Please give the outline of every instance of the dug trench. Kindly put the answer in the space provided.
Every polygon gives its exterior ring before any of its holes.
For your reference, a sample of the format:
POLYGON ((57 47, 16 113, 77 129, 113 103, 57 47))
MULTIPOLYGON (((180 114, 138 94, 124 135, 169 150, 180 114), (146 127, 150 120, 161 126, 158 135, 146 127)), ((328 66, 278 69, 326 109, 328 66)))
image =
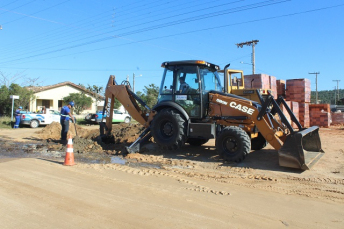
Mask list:
MULTIPOLYGON (((194 147, 187 144, 179 150, 171 151, 160 150, 153 141, 143 146, 140 152, 126 155, 125 147, 131 145, 145 128, 139 124, 121 124, 113 125, 112 131, 113 139, 106 144, 99 138, 99 128, 89 130, 78 125, 71 124, 68 135, 73 136, 73 149, 76 163, 75 167, 94 169, 98 171, 112 169, 138 176, 166 176, 177 180, 186 189, 196 192, 204 192, 216 195, 230 195, 230 190, 218 189, 214 183, 229 184, 290 195, 299 195, 309 198, 313 198, 344 203, 344 146, 342 142, 344 135, 343 126, 334 126, 330 128, 320 128, 320 136, 325 154, 321 159, 311 170, 303 171, 287 168, 279 167, 277 152, 269 145, 262 150, 251 152, 243 162, 226 164, 219 158, 215 148, 214 139, 202 146, 194 147)), ((0 142, 2 146, 0 150, 0 158, 27 157, 33 157, 57 162, 62 165, 67 147, 59 142, 61 127, 59 123, 53 123, 27 137, 25 142, 17 142, 9 141, 4 136, 0 136, 0 142)))

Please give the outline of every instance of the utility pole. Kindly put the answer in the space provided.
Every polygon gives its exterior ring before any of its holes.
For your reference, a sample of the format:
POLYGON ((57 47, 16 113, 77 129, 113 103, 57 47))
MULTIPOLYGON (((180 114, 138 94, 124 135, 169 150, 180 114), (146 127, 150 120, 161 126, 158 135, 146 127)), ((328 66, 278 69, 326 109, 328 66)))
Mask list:
POLYGON ((252 74, 255 74, 255 45, 260 41, 258 40, 251 40, 253 41, 244 42, 236 44, 238 48, 240 47, 241 49, 244 45, 251 46, 252 44, 252 61, 251 59, 252 63, 252 74))
POLYGON ((334 80, 332 81, 337 82, 337 92, 338 100, 336 96, 335 104, 336 106, 336 101, 339 101, 339 96, 340 98, 339 93, 339 84, 340 80, 334 80))
POLYGON ((135 73, 133 73, 133 91, 135 94, 135 73))
MULTIPOLYGON (((135 73, 133 73, 133 91, 135 94, 135 73)), ((141 74, 138 76, 143 76, 141 74)))
POLYGON ((318 96, 317 83, 317 77, 319 73, 320 75, 320 72, 316 72, 312 73, 308 73, 311 74, 315 74, 316 76, 316 100, 315 104, 318 104, 318 96))

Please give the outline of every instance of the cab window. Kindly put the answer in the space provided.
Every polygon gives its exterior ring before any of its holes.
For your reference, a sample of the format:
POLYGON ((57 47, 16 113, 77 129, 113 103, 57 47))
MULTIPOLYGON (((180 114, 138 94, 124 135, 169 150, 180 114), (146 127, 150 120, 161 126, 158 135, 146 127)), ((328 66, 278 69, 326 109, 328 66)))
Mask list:
POLYGON ((218 91, 222 91, 222 88, 221 83, 219 79, 219 77, 216 71, 215 70, 204 67, 205 68, 200 68, 200 76, 202 80, 203 84, 203 90, 206 91, 212 91, 210 90, 218 91))

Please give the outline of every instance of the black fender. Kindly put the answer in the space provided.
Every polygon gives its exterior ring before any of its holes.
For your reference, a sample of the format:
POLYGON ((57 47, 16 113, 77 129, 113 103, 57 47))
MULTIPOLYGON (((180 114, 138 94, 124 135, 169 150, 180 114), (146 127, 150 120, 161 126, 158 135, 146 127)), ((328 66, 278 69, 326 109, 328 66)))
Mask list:
POLYGON ((187 120, 188 123, 190 119, 189 116, 185 110, 178 104, 172 101, 166 101, 159 103, 154 106, 152 110, 159 111, 165 108, 173 108, 177 110, 180 114, 184 116, 185 120, 187 120))

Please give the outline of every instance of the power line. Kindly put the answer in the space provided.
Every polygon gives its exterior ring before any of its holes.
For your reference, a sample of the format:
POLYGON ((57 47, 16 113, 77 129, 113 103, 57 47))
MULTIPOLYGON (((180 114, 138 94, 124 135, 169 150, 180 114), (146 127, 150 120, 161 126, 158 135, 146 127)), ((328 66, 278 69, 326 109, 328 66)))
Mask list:
MULTIPOLYGON (((139 43, 141 43, 154 40, 161 39, 168 37, 184 35, 193 33, 197 32, 206 31, 225 28, 228 27, 238 25, 251 23, 264 21, 269 20, 271 20, 279 18, 293 16, 323 10, 344 6, 344 3, 339 5, 332 6, 328 7, 324 7, 295 13, 286 14, 278 16, 270 17, 266 18, 258 19, 242 22, 229 24, 215 27, 204 28, 202 29, 185 32, 181 33, 165 35, 163 36, 151 38, 143 40, 130 42, 125 44, 115 45, 105 47, 101 48, 92 49, 92 50, 74 53, 70 54, 62 55, 55 57, 49 58, 49 59, 68 56, 83 53, 105 49, 127 45, 139 43)), ((21 63, 36 62, 34 61, 25 61, 27 62, 23 62, 21 63)))
MULTIPOLYGON (((299 14, 308 13, 321 10, 329 9, 331 8, 343 6, 344 4, 340 4, 340 5, 333 6, 320 8, 311 10, 294 13, 287 14, 278 16, 260 19, 253 20, 244 22, 229 24, 221 26, 216 27, 206 28, 198 30, 190 31, 182 33, 175 34, 158 37, 153 38, 144 40, 131 42, 126 44, 121 44, 124 45, 128 45, 136 43, 149 41, 153 40, 160 39, 167 37, 176 36, 202 31, 207 30, 217 29, 235 25, 256 22, 284 17, 297 15, 299 14)), ((105 49, 106 48, 119 46, 121 45, 116 45, 112 46, 109 46, 102 48, 101 49, 105 49)), ((79 53, 75 53, 71 54, 74 55, 80 53, 85 53, 83 52, 77 52, 79 53)), ((91 51, 99 50, 101 50, 99 49, 94 49, 91 51)), ((64 56, 68 56, 66 55, 61 55, 64 56)))
MULTIPOLYGON (((179 13, 171 16, 150 21, 144 23, 143 24, 141 20, 140 23, 135 25, 131 26, 131 28, 140 26, 155 22, 159 22, 165 19, 174 18, 178 16, 186 14, 187 15, 200 11, 201 10, 194 10, 186 13, 180 14, 179 13)), ((123 29, 118 29, 116 30, 111 30, 107 32, 99 33, 95 35, 86 37, 86 38, 76 40, 72 41, 69 41, 69 43, 78 41, 83 40, 90 39, 90 38, 108 34, 112 34, 112 33, 117 31, 121 31, 123 29)), ((207 6, 207 7, 200 9, 203 10, 208 10, 209 8, 213 8, 208 5, 207 6)), ((62 37, 57 37, 55 33, 55 35, 57 40, 60 40, 61 38, 62 37)), ((8 50, 12 53, 13 53, 13 49, 8 48, 8 50)), ((121 27, 126 28, 125 25, 127 23, 125 23, 121 25, 123 26, 121 27)), ((38 45, 41 47, 42 43, 40 41, 38 45)), ((49 43, 51 44, 52 39, 49 39, 49 43)), ((27 50, 23 50, 24 53, 27 53, 27 50)), ((31 43, 30 47, 34 48, 31 43)), ((94 32, 100 31, 102 30, 97 30, 94 32)), ((56 45, 55 45, 51 47, 56 47, 56 45)), ((191 8, 195 8, 194 6, 191 8)), ((238 1, 234 1, 237 2, 239 1, 237 0, 238 1)), ((242 0, 239 0, 240 2, 242 0)), ((166 15, 166 14, 167 13, 163 14, 166 15)), ((230 3, 225 3, 228 4, 230 3)), ((87 29, 90 30, 92 29, 87 29)), ((64 42, 63 45, 65 44, 64 42)), ((46 49, 45 47, 44 49, 46 49)), ((35 51, 37 51, 36 49, 35 51)))
MULTIPOLYGON (((135 30, 116 35, 116 37, 112 36, 105 37, 90 41, 85 41, 85 42, 60 48, 54 50, 41 53, 12 60, 7 61, 1 63, 7 63, 24 59, 31 58, 39 56, 66 50, 83 46, 87 45, 101 42, 120 37, 131 35, 161 28, 164 28, 179 24, 187 23, 192 21, 201 20, 212 17, 216 17, 222 15, 253 9, 281 3, 290 0, 285 0, 277 2, 271 2, 275 0, 272 0, 259 3, 251 4, 239 7, 232 8, 232 10, 226 10, 224 13, 223 10, 217 12, 217 14, 211 13, 203 15, 198 16, 190 17, 186 19, 176 20, 171 23, 167 24, 166 23, 162 23, 158 25, 135 30)), ((104 35, 108 34, 113 32, 108 32, 101 34, 104 35)), ((90 37, 95 37, 94 35, 90 37)), ((80 39, 76 41, 81 41, 80 39)), ((40 50, 45 50, 44 48, 40 50)), ((81 40, 85 40, 85 38, 81 40)))
MULTIPOLYGON (((90 17, 88 16, 87 18, 74 23, 68 24, 64 24, 62 28, 56 29, 55 28, 49 36, 44 36, 43 39, 45 38, 49 38, 48 42, 49 40, 50 44, 52 40, 50 37, 56 38, 57 40, 61 40, 60 34, 67 34, 65 33, 69 31, 67 30, 63 30, 65 27, 69 27, 69 30, 72 30, 74 32, 78 29, 82 29, 85 31, 92 31, 94 26, 91 27, 90 25, 95 23, 108 17, 109 16, 105 14, 112 12, 112 10, 108 10, 100 13, 94 16, 90 17), (87 19, 91 18, 93 17, 97 17, 99 16, 103 16, 100 18, 96 20, 98 21, 93 20, 91 21, 87 19), (79 24, 79 26, 74 25, 76 24, 85 21, 83 24, 79 24), (85 27, 79 27, 83 25, 87 26, 85 27), (59 32, 59 29, 64 31, 59 32)), ((134 14, 138 12, 139 12, 139 10, 135 11, 131 11, 134 8, 140 7, 140 4, 135 3, 136 7, 131 8, 127 10, 118 11, 120 15, 121 14, 130 18, 134 18, 129 14, 134 14), (125 12, 129 11, 129 13, 125 12)), ((142 8, 140 9, 140 13, 139 15, 146 15, 150 13, 146 10, 153 8, 150 4, 153 4, 158 1, 155 1, 148 4, 146 0, 143 6, 147 6, 147 8, 142 8), (142 11, 147 13, 142 13, 142 11)), ((33 39, 40 45, 42 44, 41 40, 42 40, 42 34, 40 34, 31 38, 32 41, 33 39), (41 39, 35 39, 37 38, 37 37, 41 39)), ((126 8, 134 4, 133 2, 133 4, 125 5, 125 7, 117 7, 116 9, 126 8)), ((13 48, 10 47, 7 49, 13 52, 13 48)), ((12 43, 18 48, 19 48, 16 42, 12 43)), ((70 36, 75 35, 75 33, 71 34, 70 35, 70 36)), ((177 2, 178 1, 173 1, 173 3, 177 2)), ((26 39, 26 44, 28 40, 29 39, 26 39)), ((191 2, 193 1, 187 1, 189 2, 187 3, 191 2)), ((29 46, 32 47, 32 44, 29 46)), ((122 25, 125 23, 121 23, 122 25)), ((59 23, 62 24, 64 23, 59 23)))

